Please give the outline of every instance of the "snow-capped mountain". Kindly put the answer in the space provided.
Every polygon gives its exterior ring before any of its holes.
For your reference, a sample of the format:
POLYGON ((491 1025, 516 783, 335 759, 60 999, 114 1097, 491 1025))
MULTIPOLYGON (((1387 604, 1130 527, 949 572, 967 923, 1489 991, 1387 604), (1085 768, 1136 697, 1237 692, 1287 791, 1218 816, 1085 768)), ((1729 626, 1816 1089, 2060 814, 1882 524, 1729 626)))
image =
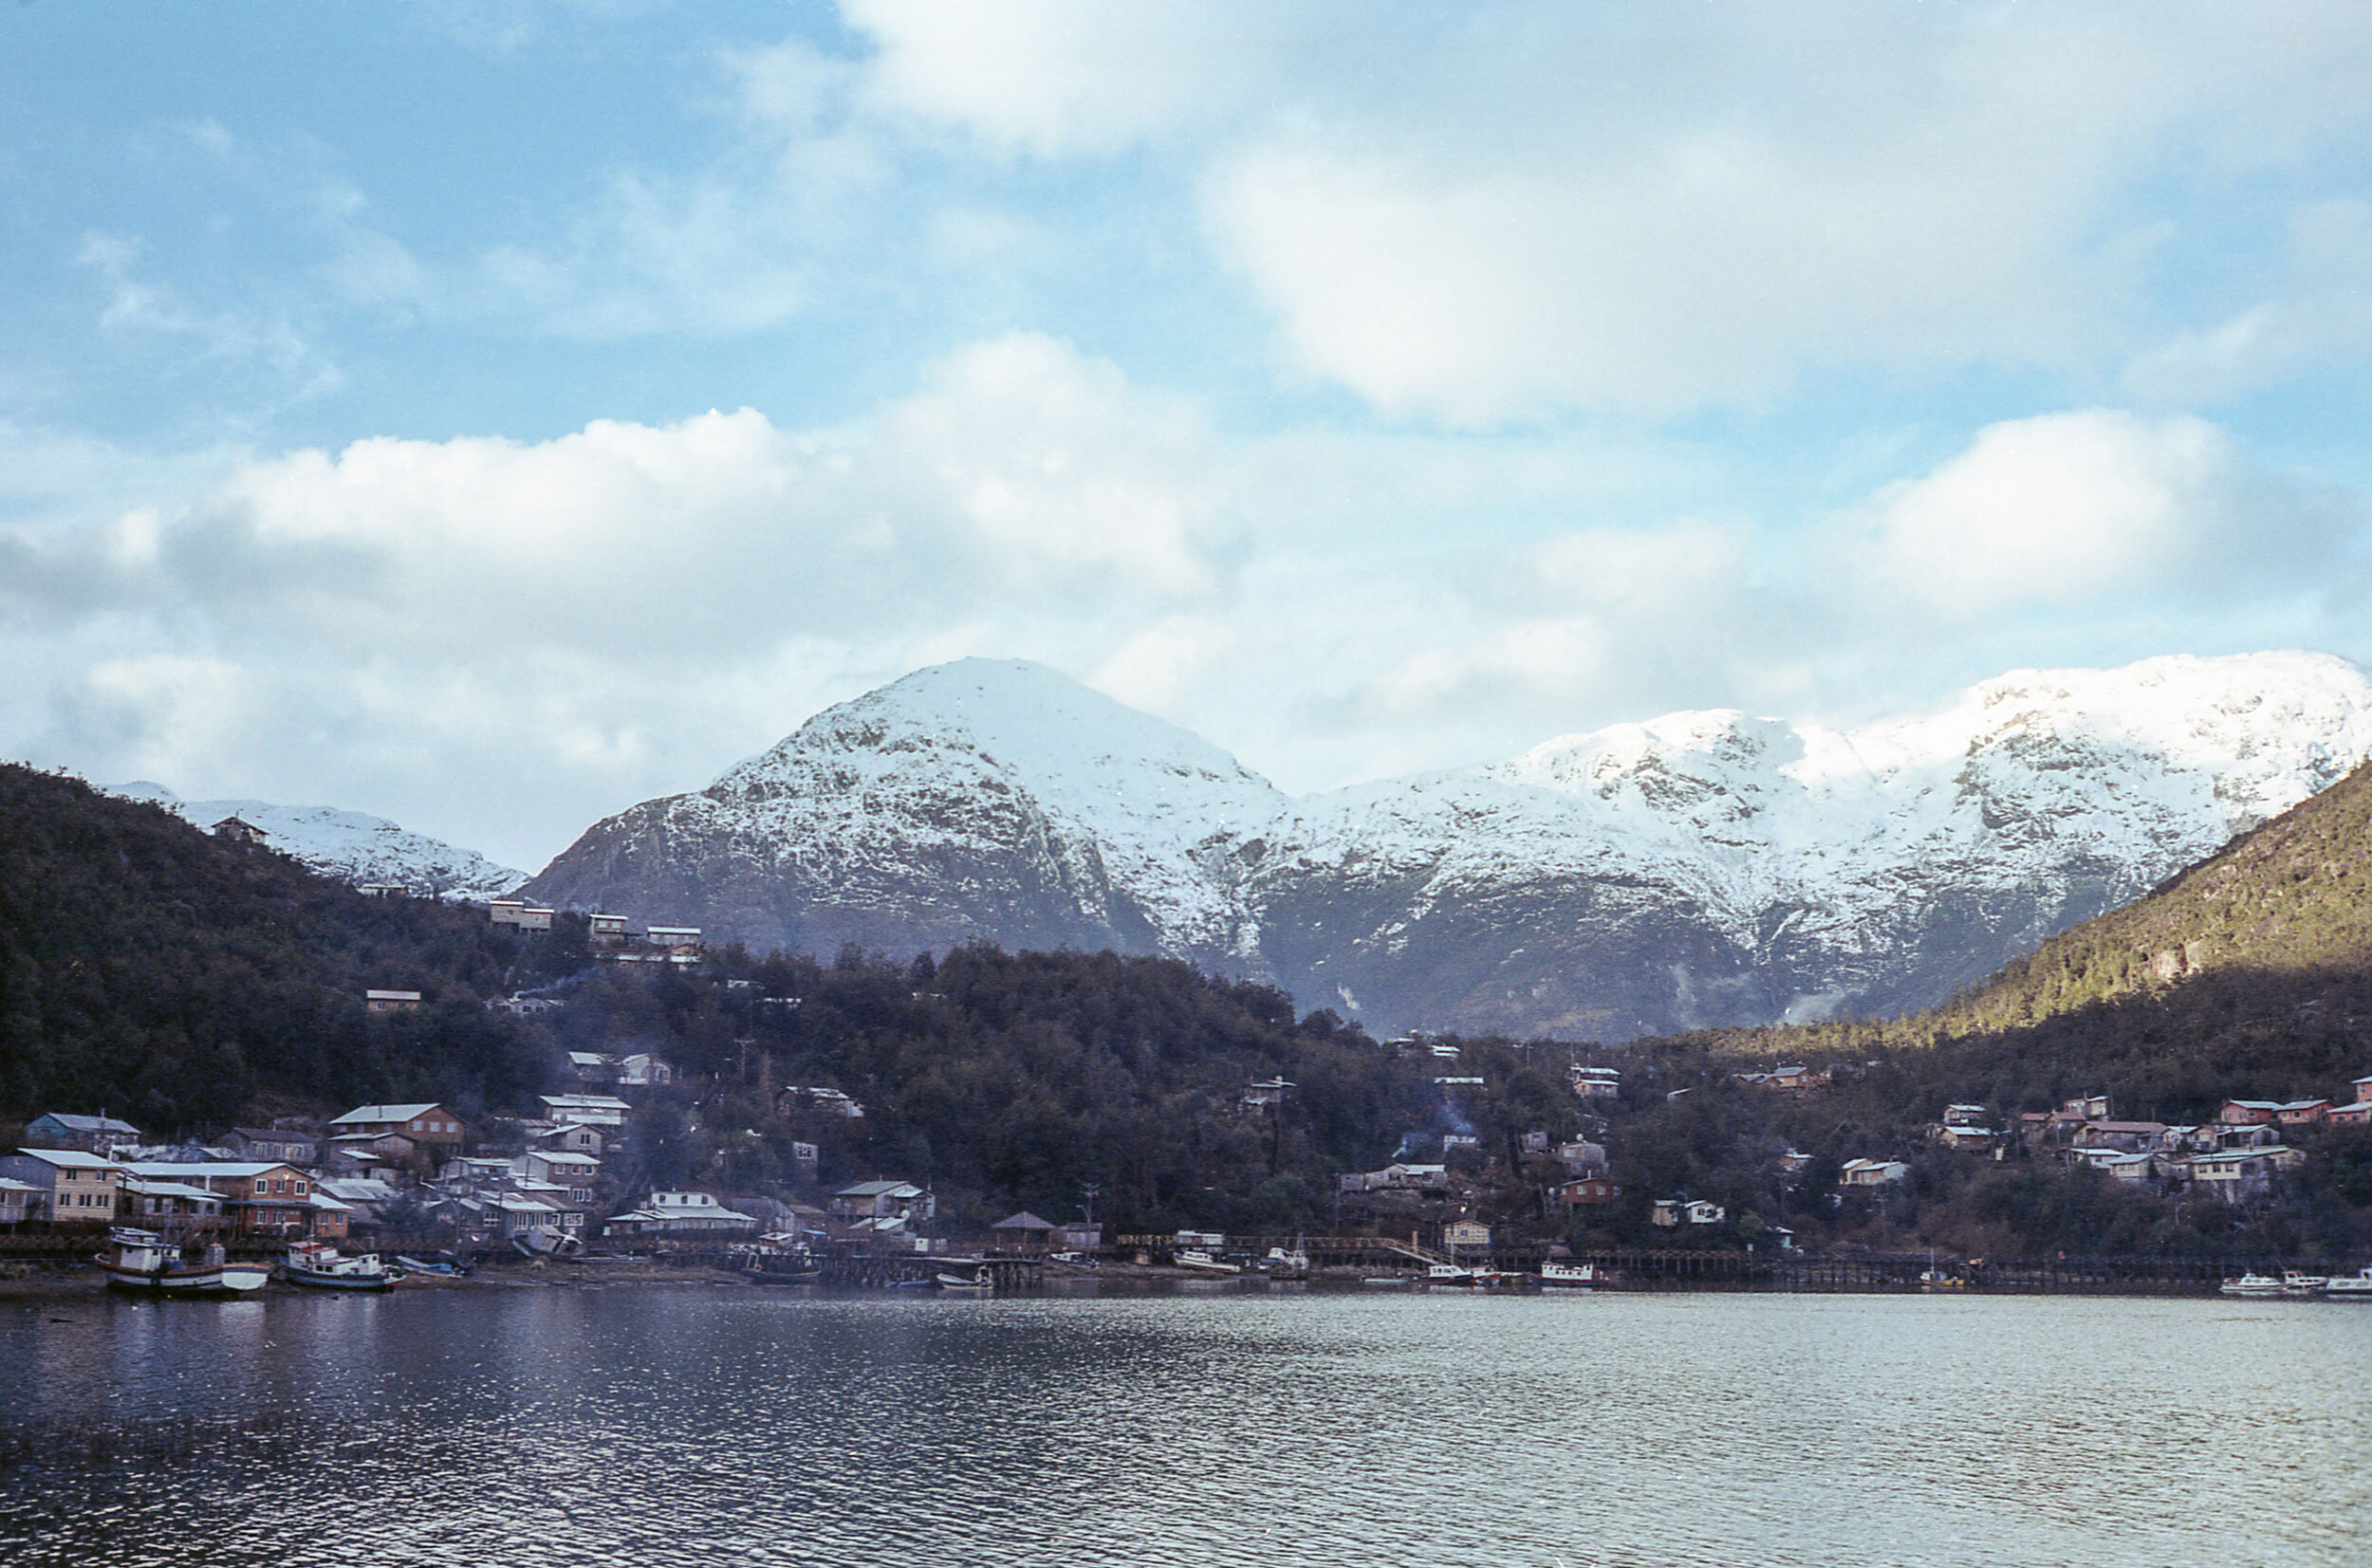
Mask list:
POLYGON ((845 942, 899 951, 982 936, 1013 947, 1105 949, 1214 955, 1235 950, 1243 913, 1227 879, 1211 868, 1289 802, 1215 747, 1035 664, 971 660, 927 669, 819 715, 774 747, 732 768, 703 791, 646 802, 594 827, 529 885, 528 895, 695 923, 760 947, 831 952, 845 942))
POLYGON ((2129 899, 2372 756, 2372 685, 2356 666, 2323 655, 2269 654, 2219 659, 2159 658, 2116 671, 2020 672, 1974 687, 1935 710, 1842 731, 1725 711, 1683 713, 1553 740, 1509 761, 1293 800, 1205 743, 1035 665, 972 660, 924 671, 826 712, 696 794, 648 802, 596 826, 529 885, 530 895, 696 924, 756 945, 828 952, 847 940, 895 952, 966 939, 1171 953, 1284 985, 1306 1006, 1331 1005, 1378 1028, 1435 1026, 1612 1039, 1691 1026, 1905 1009, 1937 1001, 2059 930, 2129 899))
POLYGON ((247 799, 184 801, 160 784, 142 780, 117 787, 110 793, 158 804, 205 829, 233 815, 266 833, 268 844, 319 873, 355 884, 398 884, 414 895, 482 901, 504 895, 527 881, 527 873, 497 865, 480 854, 405 829, 386 819, 318 805, 286 805, 247 799))

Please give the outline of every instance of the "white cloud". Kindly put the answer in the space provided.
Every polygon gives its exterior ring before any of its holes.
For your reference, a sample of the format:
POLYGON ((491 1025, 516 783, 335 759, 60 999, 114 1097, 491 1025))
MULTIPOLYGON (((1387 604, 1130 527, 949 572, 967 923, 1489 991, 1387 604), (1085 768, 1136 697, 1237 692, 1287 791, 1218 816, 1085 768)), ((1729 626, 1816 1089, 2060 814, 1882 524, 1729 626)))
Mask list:
POLYGON ((2117 594, 2145 591, 2211 598, 2255 584, 2327 570, 2344 550, 2352 520, 2338 501, 2255 469, 2218 428, 2190 416, 2152 420, 2097 409, 2006 422, 1983 430, 1969 449, 1923 478, 1890 488, 1877 502, 1873 545, 1882 577, 1921 602, 1965 618, 1979 618, 2030 605, 2074 606, 2117 594))
POLYGON ((1436 12, 1319 5, 1115 6, 1057 0, 963 9, 850 0, 845 14, 877 46, 859 100, 875 117, 962 132, 999 157, 1101 157, 1141 144, 1195 170, 1211 242, 1273 313, 1287 360, 1392 415, 1477 425, 1597 407, 1664 412, 1771 398, 1809 370, 1867 369, 1923 375, 1977 362, 2080 368, 2119 353, 2151 267, 2167 248, 2219 242, 2167 224, 2152 189, 2296 169, 2359 135, 2372 110, 2372 11, 2340 3, 2288 9, 2280 27, 2215 4, 1981 9, 1852 3, 1778 8, 1664 8, 1646 28, 1615 14, 1509 3, 1436 12))
POLYGON ((1107 155, 1177 128, 1219 120, 1264 94, 1287 54, 1310 46, 1303 22, 1325 8, 1278 0, 1257 7, 1166 4, 1115 5, 1100 0, 1008 0, 1005 4, 952 7, 904 0, 843 0, 842 12, 877 48, 863 94, 873 111, 967 130, 999 148, 1040 156, 1107 155))

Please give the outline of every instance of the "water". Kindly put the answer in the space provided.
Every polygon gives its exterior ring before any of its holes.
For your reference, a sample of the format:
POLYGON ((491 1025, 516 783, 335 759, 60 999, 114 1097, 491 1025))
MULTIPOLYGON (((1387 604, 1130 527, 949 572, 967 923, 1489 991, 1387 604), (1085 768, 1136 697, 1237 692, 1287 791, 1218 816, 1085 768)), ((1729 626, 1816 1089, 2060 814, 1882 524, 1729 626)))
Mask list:
POLYGON ((2372 1307, 2288 1301, 1693 1295, 1520 1298, 1288 1292, 990 1300, 816 1299, 743 1287, 452 1290, 224 1303, 0 1302, 0 1563, 40 1565, 431 1564, 474 1568, 703 1564, 1804 1564, 2359 1565, 2372 1561, 2372 1307))

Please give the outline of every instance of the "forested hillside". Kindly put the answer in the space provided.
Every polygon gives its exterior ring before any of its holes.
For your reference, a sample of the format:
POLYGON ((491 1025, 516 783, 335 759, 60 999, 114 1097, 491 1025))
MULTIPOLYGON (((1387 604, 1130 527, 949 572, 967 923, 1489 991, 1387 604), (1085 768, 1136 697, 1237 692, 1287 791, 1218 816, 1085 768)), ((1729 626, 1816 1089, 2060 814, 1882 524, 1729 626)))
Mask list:
POLYGON ((549 1044, 482 1002, 533 977, 538 960, 568 963, 565 952, 526 952, 520 938, 489 928, 482 912, 410 899, 370 899, 268 850, 217 840, 156 805, 103 796, 76 780, 0 765, 0 1116, 22 1118, 50 1109, 108 1110, 163 1136, 208 1132, 284 1099, 312 1103, 436 1097, 471 1110, 514 1103, 546 1086, 549 1044), (411 1014, 368 1015, 361 1000, 366 988, 418 989, 427 1005, 411 1014))
POLYGON ((1121 1229, 1195 1224, 1255 1229, 1307 1227, 1324 1218, 1337 1171, 1382 1163, 1406 1129, 1434 1121, 1439 1098, 1418 1059, 1394 1056, 1324 1011, 1297 1021, 1291 999, 1269 987, 1214 978, 1180 961, 1103 954, 1014 953, 974 946, 902 963, 848 951, 833 962, 713 953, 703 973, 645 979, 595 971, 551 1017, 558 1043, 568 1049, 662 1050, 689 1079, 647 1117, 644 1180, 660 1185, 698 1173, 730 1190, 763 1191, 790 1179, 789 1141, 819 1145, 824 1185, 879 1174, 931 1181, 953 1216, 990 1221, 1023 1206, 1054 1219, 1076 1217, 1089 1188, 1097 1190, 1096 1214, 1121 1229), (820 1086, 852 1096, 866 1114, 851 1120, 786 1091, 820 1086), (1280 1077, 1294 1086, 1275 1114, 1243 1105, 1247 1085, 1280 1077))

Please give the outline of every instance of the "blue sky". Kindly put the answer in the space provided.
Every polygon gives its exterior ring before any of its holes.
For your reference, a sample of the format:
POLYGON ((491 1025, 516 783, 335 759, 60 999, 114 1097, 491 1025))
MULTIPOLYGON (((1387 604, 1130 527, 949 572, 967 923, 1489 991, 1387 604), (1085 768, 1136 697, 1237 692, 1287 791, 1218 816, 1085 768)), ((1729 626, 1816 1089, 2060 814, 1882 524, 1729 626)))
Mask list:
POLYGON ((2372 11, 2359 6, 1051 4, 198 4, 32 0, 0 19, 0 750, 98 779, 373 810, 528 866, 601 813, 704 781, 817 710, 927 662, 970 654, 1036 657, 1203 733, 1294 790, 1503 755, 1556 734, 1688 707, 1840 721, 1919 707, 2005 669, 2299 646, 2372 658, 2365 544, 2372 474, 2372 11))

